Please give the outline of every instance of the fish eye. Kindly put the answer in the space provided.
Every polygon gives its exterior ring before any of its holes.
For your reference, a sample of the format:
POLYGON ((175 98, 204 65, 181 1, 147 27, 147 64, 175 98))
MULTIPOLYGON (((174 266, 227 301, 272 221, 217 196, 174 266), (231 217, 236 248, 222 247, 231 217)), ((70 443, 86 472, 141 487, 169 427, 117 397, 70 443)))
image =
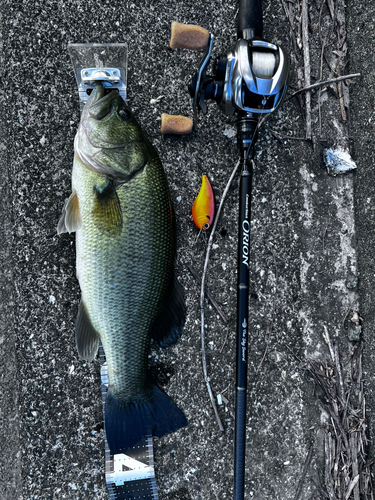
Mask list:
POLYGON ((127 121, 131 119, 132 118, 132 114, 131 114, 130 110, 126 109, 121 109, 118 113, 119 117, 124 121, 127 121))
POLYGON ((205 231, 209 229, 210 225, 207 221, 204 225, 203 223, 202 230, 203 230, 205 231))

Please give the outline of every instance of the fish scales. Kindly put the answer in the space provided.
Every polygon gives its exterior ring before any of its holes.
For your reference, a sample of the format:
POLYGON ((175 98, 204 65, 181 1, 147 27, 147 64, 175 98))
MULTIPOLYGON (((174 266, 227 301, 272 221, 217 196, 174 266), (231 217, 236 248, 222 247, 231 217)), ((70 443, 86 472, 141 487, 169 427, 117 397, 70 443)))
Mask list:
POLYGON ((184 323, 185 307, 182 289, 174 276, 175 244, 175 229, 166 176, 156 152, 117 92, 105 93, 102 84, 97 84, 85 106, 75 141, 75 154, 72 177, 72 193, 64 208, 57 232, 76 232, 76 267, 82 295, 76 325, 76 344, 80 356, 89 362, 96 356, 100 337, 104 349, 108 366, 109 381, 105 413, 105 427, 110 450, 114 454, 131 447, 144 436, 153 434, 158 436, 174 431, 187 424, 185 416, 164 392, 153 383, 148 374, 148 353, 151 336, 163 347, 170 345, 178 339, 184 323))

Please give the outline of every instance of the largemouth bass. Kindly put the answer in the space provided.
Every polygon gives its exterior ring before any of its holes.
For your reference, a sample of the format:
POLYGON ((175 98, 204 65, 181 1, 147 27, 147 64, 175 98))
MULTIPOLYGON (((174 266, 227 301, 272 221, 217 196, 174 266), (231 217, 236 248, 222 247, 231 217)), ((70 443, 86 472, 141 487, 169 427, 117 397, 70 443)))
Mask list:
POLYGON ((169 397, 150 380, 148 373, 148 353, 151 336, 163 347, 170 345, 178 339, 184 322, 185 310, 183 291, 174 276, 174 263, 176 250, 174 221, 165 173, 155 150, 118 93, 114 91, 106 95, 102 84, 98 83, 86 103, 75 140, 75 153, 72 177, 72 193, 64 208, 57 232, 76 232, 76 269, 82 295, 76 325, 76 345, 81 358, 90 362, 96 356, 101 338, 108 366, 109 383, 105 411, 105 430, 110 450, 114 454, 131 447, 145 435, 160 436, 186 425, 186 418, 169 397))

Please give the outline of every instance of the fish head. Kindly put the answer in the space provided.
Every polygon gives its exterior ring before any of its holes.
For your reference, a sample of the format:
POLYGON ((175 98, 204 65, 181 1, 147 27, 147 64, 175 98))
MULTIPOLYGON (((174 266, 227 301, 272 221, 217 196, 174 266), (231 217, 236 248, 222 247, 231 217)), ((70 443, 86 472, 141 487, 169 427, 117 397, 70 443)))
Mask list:
POLYGON ((132 113, 116 89, 106 94, 103 83, 97 83, 90 96, 83 111, 75 142, 75 153, 87 167, 123 180, 129 178, 146 164, 152 152, 152 147, 132 113))

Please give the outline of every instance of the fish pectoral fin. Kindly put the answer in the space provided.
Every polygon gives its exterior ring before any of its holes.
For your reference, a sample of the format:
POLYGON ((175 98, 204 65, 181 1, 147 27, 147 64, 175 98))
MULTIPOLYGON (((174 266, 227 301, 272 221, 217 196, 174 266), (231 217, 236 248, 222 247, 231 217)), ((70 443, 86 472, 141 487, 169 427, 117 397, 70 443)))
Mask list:
POLYGON ((76 344, 79 356, 83 359, 87 361, 92 361, 96 356, 98 351, 99 345, 99 336, 96 330, 92 325, 87 313, 86 308, 82 300, 81 300, 76 321, 76 327, 75 331, 76 335, 76 344))
POLYGON ((81 227, 81 223, 82 225, 79 209, 79 203, 77 194, 74 190, 66 202, 62 211, 62 214, 58 223, 57 229, 57 233, 60 234, 66 232, 74 232, 81 227))
POLYGON ((171 345, 175 343, 181 335, 185 320, 186 309, 183 289, 175 276, 172 285, 165 299, 164 305, 160 311, 155 322, 152 334, 153 339, 163 348, 171 345))
POLYGON ((120 204, 113 181, 108 179, 107 184, 103 187, 93 186, 95 196, 93 212, 93 217, 95 226, 104 233, 109 233, 115 235, 120 234, 122 227, 122 212, 120 204))

